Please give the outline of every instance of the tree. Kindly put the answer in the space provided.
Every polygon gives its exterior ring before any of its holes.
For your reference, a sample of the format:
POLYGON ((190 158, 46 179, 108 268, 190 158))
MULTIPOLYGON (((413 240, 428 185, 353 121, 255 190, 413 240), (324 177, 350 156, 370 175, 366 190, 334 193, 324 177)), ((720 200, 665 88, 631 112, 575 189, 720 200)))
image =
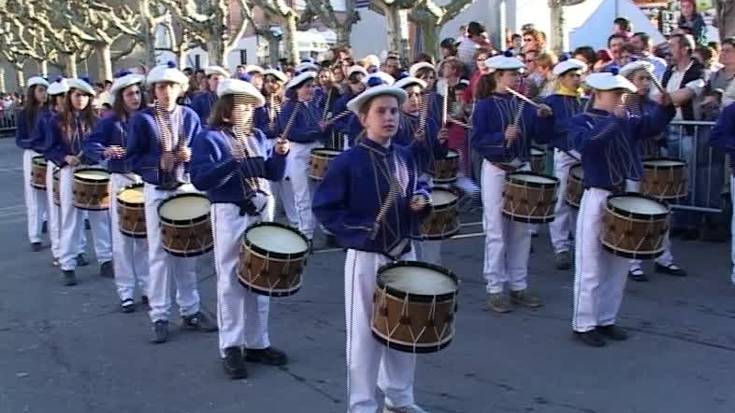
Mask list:
POLYGON ((420 27, 424 51, 434 56, 438 56, 439 34, 444 25, 453 19, 466 8, 474 2, 474 0, 452 0, 444 6, 437 6, 433 0, 420 0, 412 10, 409 17, 414 22, 420 27))
MULTIPOLYGON (((267 21, 277 23, 281 26, 282 32, 282 37, 281 39, 284 43, 284 48, 287 59, 291 62, 299 62, 299 55, 296 40, 297 26, 299 19, 299 14, 283 0, 252 0, 252 3, 263 11, 267 21)), ((279 50, 277 47, 274 51, 272 47, 270 48, 271 60, 279 54, 279 50)), ((278 60, 277 56, 274 60, 278 60)))
POLYGON ((26 62, 29 57, 27 53, 20 49, 21 43, 19 39, 19 33, 15 31, 15 28, 12 23, 4 18, 3 20, 0 20, 0 40, 4 46, 0 50, 0 54, 6 61, 12 65, 16 73, 16 81, 18 88, 23 88, 25 84, 25 80, 23 70, 26 62))
POLYGON ((735 3, 731 0, 716 0, 715 3, 717 18, 717 26, 719 31, 721 41, 728 37, 735 36, 735 3))
POLYGON ((555 53, 560 54, 564 51, 564 36, 565 32, 564 23, 563 7, 575 5, 583 2, 585 0, 549 0, 550 15, 552 31, 550 38, 550 47, 555 53))
POLYGON ((300 23, 307 25, 311 23, 312 18, 316 18, 320 21, 327 27, 334 31, 336 35, 336 42, 337 46, 349 46, 350 38, 353 26, 361 19, 356 9, 355 0, 345 0, 345 9, 344 18, 340 18, 333 8, 330 0, 310 0, 306 2, 306 8, 301 15, 300 23))

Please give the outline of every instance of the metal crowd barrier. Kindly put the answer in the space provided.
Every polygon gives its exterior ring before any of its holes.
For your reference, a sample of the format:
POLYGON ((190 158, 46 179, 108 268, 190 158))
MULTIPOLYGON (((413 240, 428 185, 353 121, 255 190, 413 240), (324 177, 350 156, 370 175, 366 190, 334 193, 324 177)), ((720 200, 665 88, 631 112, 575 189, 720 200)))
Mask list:
POLYGON ((0 111, 0 136, 11 136, 15 134, 16 124, 15 117, 17 112, 10 110, 12 111, 6 111, 2 110, 4 111, 0 111))

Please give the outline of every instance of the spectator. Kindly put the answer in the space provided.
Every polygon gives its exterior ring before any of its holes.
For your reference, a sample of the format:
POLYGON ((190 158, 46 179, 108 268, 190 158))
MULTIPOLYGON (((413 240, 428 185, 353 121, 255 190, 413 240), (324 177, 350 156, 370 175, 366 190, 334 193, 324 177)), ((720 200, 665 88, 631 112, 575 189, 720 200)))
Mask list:
POLYGON ((719 111, 730 103, 732 103, 733 97, 727 96, 725 92, 735 87, 735 55, 735 37, 730 37, 723 40, 720 51, 720 62, 723 66, 711 75, 707 82, 705 89, 705 96, 702 105, 708 119, 714 119, 719 115, 719 111))
POLYGON ((612 62, 612 56, 608 49, 599 49, 596 54, 596 61, 593 67, 593 72, 598 72, 603 71, 604 68, 612 62))
POLYGON ((721 65, 713 59, 713 54, 712 50, 708 47, 699 45, 695 49, 692 56, 696 61, 703 65, 705 73, 704 78, 706 81, 710 78, 713 73, 720 69, 721 65))
POLYGON ((617 34, 622 36, 627 39, 631 39, 633 27, 631 22, 627 18, 623 17, 617 17, 613 23, 613 30, 612 34, 617 34))
POLYGON ((423 53, 418 54, 416 58, 414 63, 423 62, 429 63, 433 65, 435 64, 434 58, 430 54, 421 52, 423 53))
POLYGON ((657 56, 653 55, 650 37, 646 32, 637 32, 631 38, 630 43, 634 49, 636 58, 652 63, 655 77, 660 80, 665 72, 667 65, 665 60, 657 56))
POLYGON ((531 30, 524 31, 522 39, 523 41, 523 51, 526 52, 531 50, 535 50, 541 52, 545 50, 545 34, 539 30, 533 29, 529 29, 531 30))
POLYGON ((241 64, 242 65, 237 65, 236 68, 235 72, 233 74, 233 78, 238 79, 239 79, 248 73, 247 72, 246 66, 241 64))
POLYGON ((479 49, 475 55, 475 61, 476 69, 474 70, 469 82, 469 87, 465 95, 468 103, 473 102, 477 91, 478 84, 482 75, 488 74, 489 70, 485 64, 485 61, 493 55, 489 49, 479 49))
POLYGON ((460 25, 458 33, 460 34, 456 40, 455 44, 459 44, 464 41, 467 40, 467 25, 460 25))
POLYGON ((685 30, 689 30, 694 38, 695 44, 706 45, 707 39, 707 31, 706 24, 702 15, 697 10, 695 0, 681 0, 680 2, 681 14, 678 21, 679 28, 685 30))
POLYGON ((461 42, 458 47, 457 55, 459 59, 467 69, 474 68, 473 58, 478 48, 485 47, 490 47, 490 46, 485 27, 481 24, 477 22, 472 22, 468 24, 467 33, 467 39, 461 42))
POLYGON ((397 79, 400 77, 401 70, 401 66, 399 57, 395 55, 389 54, 386 58, 382 66, 381 70, 386 73, 387 73, 397 79))
POLYGON ((611 61, 602 68, 602 71, 610 71, 614 69, 612 68, 619 69, 621 68, 627 63, 623 60, 624 48, 627 42, 627 38, 624 35, 618 34, 611 34, 608 39, 608 50, 612 59, 611 61))
POLYGON ((587 65, 587 71, 590 72, 592 71, 594 66, 597 61, 597 55, 595 51, 592 47, 588 46, 582 46, 575 49, 572 54, 573 58, 581 61, 587 65))
POLYGON ((518 56, 521 52, 522 54, 523 46, 523 36, 519 34, 516 33, 511 36, 511 42, 510 46, 508 50, 514 55, 512 56, 518 56))
POLYGON ((552 79, 553 75, 552 71, 558 60, 556 55, 549 52, 545 52, 538 55, 535 62, 535 71, 529 76, 530 86, 527 96, 532 99, 539 98, 543 98, 553 93, 552 79))
POLYGON ((441 55, 443 60, 451 56, 457 56, 457 42, 452 38, 446 38, 441 41, 440 45, 440 49, 441 55))

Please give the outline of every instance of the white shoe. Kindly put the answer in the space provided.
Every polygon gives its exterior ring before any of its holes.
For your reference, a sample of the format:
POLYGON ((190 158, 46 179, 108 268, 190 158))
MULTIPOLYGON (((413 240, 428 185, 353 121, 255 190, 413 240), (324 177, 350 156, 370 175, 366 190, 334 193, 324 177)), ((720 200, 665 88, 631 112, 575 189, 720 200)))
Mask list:
POLYGON ((394 407, 386 404, 383 410, 383 413, 429 413, 419 406, 414 404, 408 406, 398 407, 394 407))

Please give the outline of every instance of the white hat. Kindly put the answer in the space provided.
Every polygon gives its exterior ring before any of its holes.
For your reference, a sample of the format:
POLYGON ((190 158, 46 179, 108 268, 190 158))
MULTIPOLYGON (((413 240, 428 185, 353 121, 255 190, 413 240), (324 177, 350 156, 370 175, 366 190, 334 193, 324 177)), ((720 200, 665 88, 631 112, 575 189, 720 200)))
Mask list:
POLYGON ((209 66, 204 69, 206 77, 207 76, 208 76, 216 74, 222 75, 224 77, 230 77, 230 75, 228 71, 222 67, 220 66, 212 65, 214 66, 209 66))
POLYGON ((264 76, 270 75, 275 77, 282 82, 284 82, 288 81, 288 77, 286 74, 279 70, 273 69, 268 69, 263 72, 264 76))
POLYGON ((387 73, 380 71, 373 73, 371 73, 363 79, 363 84, 369 85, 371 79, 379 78, 383 84, 392 85, 395 83, 395 79, 387 73))
POLYGON ((386 95, 393 96, 397 98, 399 106, 403 104, 407 98, 407 96, 404 90, 396 87, 385 85, 380 85, 368 89, 356 97, 350 100, 347 104, 347 108, 358 115, 363 105, 375 97, 386 95))
POLYGON ((301 85, 303 83, 316 77, 317 73, 313 71, 306 71, 294 77, 286 84, 285 89, 288 90, 301 85))
POLYGON ((372 54, 367 56, 363 59, 364 63, 369 66, 380 66, 380 60, 377 55, 372 54))
POLYGON ((69 88, 67 80, 63 78, 60 78, 49 85, 47 92, 50 95, 58 95, 63 94, 68 92, 69 88))
POLYGON ((251 73, 255 73, 264 74, 264 69, 261 67, 257 65, 247 65, 245 68, 245 72, 249 74, 251 73))
POLYGON ((347 77, 351 76, 355 73, 360 73, 364 75, 365 76, 369 75, 368 74, 367 70, 361 66, 357 65, 354 65, 348 68, 347 77))
POLYGON ((623 76, 627 78, 630 75, 636 71, 640 70, 644 70, 650 74, 653 74, 654 68, 653 64, 647 61, 640 60, 631 62, 622 67, 619 71, 619 75, 623 76))
POLYGON ((93 96, 97 95, 94 89, 87 81, 81 79, 75 78, 68 78, 67 82, 69 89, 76 89, 81 91, 89 95, 93 96))
POLYGON ((34 77, 30 77, 27 81, 27 87, 29 88, 37 85, 41 85, 47 88, 49 87, 49 84, 47 80, 42 77, 38 76, 32 76, 34 77))
POLYGON ((425 89, 427 86, 426 82, 418 78, 412 76, 408 76, 401 79, 394 83, 393 86, 399 88, 403 89, 409 86, 418 85, 421 89, 425 89))
POLYGON ((294 69, 296 73, 300 73, 306 71, 312 71, 317 72, 320 70, 320 66, 310 62, 303 62, 297 65, 296 65, 294 69))
POLYGON ((216 93, 218 97, 221 97, 227 95, 246 96, 255 100, 255 107, 262 107, 265 103, 265 99, 255 86, 248 82, 237 79, 228 78, 219 82, 216 93))
POLYGON ((146 80, 146 84, 152 85, 156 83, 165 82, 177 83, 183 85, 187 85, 189 81, 188 77, 183 72, 176 68, 175 64, 171 62, 169 64, 156 66, 149 73, 146 80))
POLYGON ((414 64, 409 68, 409 72, 411 76, 415 77, 416 76, 418 71, 425 68, 430 69, 436 72, 436 68, 431 64, 427 62, 419 62, 414 64))
POLYGON ((486 59, 484 63, 490 70, 490 72, 494 72, 496 70, 519 70, 525 67, 524 63, 519 59, 515 57, 511 57, 503 55, 499 55, 486 59))
POLYGON ((606 91, 620 89, 626 90, 631 93, 635 93, 637 90, 636 86, 632 84, 629 80, 622 76, 607 72, 603 72, 601 73, 593 73, 586 77, 585 82, 589 87, 597 90, 606 91))
POLYGON ((145 76, 138 74, 129 73, 122 76, 115 78, 112 85, 110 90, 110 94, 114 97, 117 93, 117 92, 135 84, 143 84, 145 81, 145 76))
POLYGON ((553 69, 553 75, 560 76, 570 71, 575 70, 580 70, 583 72, 587 70, 587 65, 583 62, 577 59, 571 58, 557 64, 553 69))

